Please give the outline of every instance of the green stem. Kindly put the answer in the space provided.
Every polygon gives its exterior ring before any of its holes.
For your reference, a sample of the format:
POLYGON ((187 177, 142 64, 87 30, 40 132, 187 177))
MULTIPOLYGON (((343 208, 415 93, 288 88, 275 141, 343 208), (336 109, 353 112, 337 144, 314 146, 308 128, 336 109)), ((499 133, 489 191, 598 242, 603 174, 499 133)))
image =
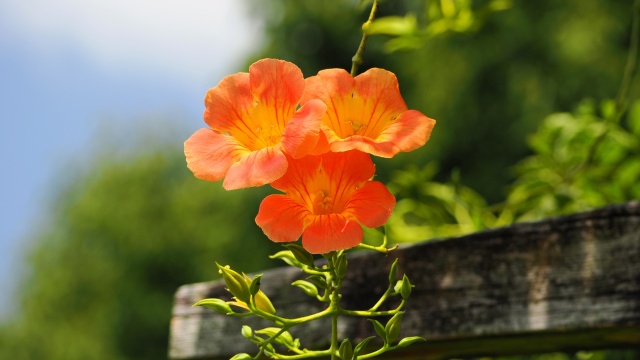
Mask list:
POLYGON ((328 280, 330 296, 330 303, 329 308, 333 311, 331 319, 332 328, 331 339, 331 344, 329 350, 331 354, 331 360, 338 360, 337 354, 339 345, 338 342, 338 317, 340 314, 339 299, 340 301, 340 289, 342 280, 337 273, 335 266, 339 257, 345 256, 343 252, 338 252, 335 257, 335 263, 334 260, 334 256, 327 257, 330 277, 328 280))
POLYGON ((353 310, 346 310, 342 309, 340 312, 341 314, 354 316, 367 317, 386 316, 390 316, 394 315, 399 312, 400 312, 405 303, 405 300, 402 300, 397 308, 392 310, 380 311, 375 311, 353 310))
POLYGON ((378 246, 374 246, 362 243, 357 246, 358 249, 362 249, 375 251, 387 254, 391 251, 395 250, 397 249, 399 245, 397 245, 397 244, 390 248, 388 248, 384 245, 378 246))
POLYGON ((374 19, 379 6, 379 0, 374 0, 372 6, 370 14, 368 19, 362 26, 363 35, 360 43, 356 53, 352 59, 351 76, 354 77, 357 75, 357 71, 358 67, 362 64, 363 60, 362 56, 365 50, 366 45, 368 37, 367 29, 374 19))

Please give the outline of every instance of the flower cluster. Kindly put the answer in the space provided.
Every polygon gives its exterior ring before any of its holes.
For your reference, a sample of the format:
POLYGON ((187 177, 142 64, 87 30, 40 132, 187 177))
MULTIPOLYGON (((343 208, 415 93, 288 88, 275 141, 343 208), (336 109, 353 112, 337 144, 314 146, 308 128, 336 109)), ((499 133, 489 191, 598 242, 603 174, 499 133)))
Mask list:
POLYGON ((277 242, 294 242, 302 236, 302 244, 309 252, 318 254, 355 247, 363 240, 362 226, 377 227, 386 223, 395 205, 395 199, 382 183, 371 180, 376 170, 370 155, 390 158, 399 153, 413 150, 427 143, 435 122, 418 111, 408 109, 401 96, 395 74, 375 67, 355 77, 341 69, 328 69, 306 79, 298 67, 283 60, 263 59, 250 66, 249 73, 239 73, 225 77, 216 87, 209 90, 205 99, 204 119, 209 128, 198 129, 185 143, 185 153, 188 166, 197 178, 212 181, 224 180, 223 187, 230 190, 269 184, 284 194, 266 196, 261 205, 255 221, 270 239, 277 242))

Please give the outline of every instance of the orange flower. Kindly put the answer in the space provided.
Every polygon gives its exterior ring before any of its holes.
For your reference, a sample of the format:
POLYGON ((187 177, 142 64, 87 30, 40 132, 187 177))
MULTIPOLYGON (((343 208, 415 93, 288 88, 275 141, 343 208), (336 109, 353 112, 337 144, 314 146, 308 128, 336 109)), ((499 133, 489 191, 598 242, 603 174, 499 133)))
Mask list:
POLYGON ((397 78, 393 73, 382 69, 374 68, 354 77, 342 69, 331 69, 319 71, 318 75, 306 79, 305 92, 302 99, 302 104, 313 99, 321 99, 328 107, 323 119, 322 129, 327 138, 321 141, 319 146, 325 148, 315 151, 320 154, 323 150, 341 152, 355 149, 381 157, 390 158, 401 152, 411 151, 425 144, 429 138, 436 121, 417 111, 408 109, 400 93, 397 78))
POLYGON ((267 184, 285 175, 288 164, 284 151, 294 158, 303 157, 315 147, 320 134, 319 125, 326 107, 320 100, 311 100, 296 111, 305 87, 303 75, 298 67, 291 63, 273 59, 263 59, 250 66, 249 73, 240 73, 225 77, 216 87, 209 90, 205 99, 204 121, 211 127, 198 130, 185 143, 185 152, 188 167, 198 178, 211 181, 224 180, 223 187, 228 190, 267 184))
POLYGON ((370 181, 376 169, 369 155, 358 151, 351 151, 342 153, 328 153, 317 156, 308 156, 302 159, 290 159, 288 170, 284 176, 270 185, 286 194, 268 195, 261 203, 256 222, 270 239, 276 242, 295 242, 302 234, 302 244, 309 252, 317 254, 354 247, 362 241, 363 231, 360 224, 371 228, 381 226, 388 220, 395 204, 395 198, 381 182, 370 181))

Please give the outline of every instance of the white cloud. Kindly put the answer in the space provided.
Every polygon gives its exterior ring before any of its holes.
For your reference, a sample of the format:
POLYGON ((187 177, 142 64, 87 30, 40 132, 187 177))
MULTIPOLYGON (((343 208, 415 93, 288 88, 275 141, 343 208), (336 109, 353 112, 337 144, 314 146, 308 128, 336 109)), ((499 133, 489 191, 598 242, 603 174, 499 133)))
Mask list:
POLYGON ((62 51, 79 51, 109 71, 117 71, 137 69, 167 72, 169 76, 185 76, 193 79, 222 71, 229 71, 259 43, 260 28, 250 17, 243 1, 231 0, 22 0, 18 1, 0 1, 0 21, 5 23, 3 27, 9 30, 14 42, 17 38, 21 45, 28 47, 44 60, 48 57, 60 57, 62 51))

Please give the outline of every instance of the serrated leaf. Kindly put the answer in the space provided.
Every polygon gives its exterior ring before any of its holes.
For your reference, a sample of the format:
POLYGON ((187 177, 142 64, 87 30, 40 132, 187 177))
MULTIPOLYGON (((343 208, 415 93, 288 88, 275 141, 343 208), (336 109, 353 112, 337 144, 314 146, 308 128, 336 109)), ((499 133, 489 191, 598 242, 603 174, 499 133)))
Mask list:
POLYGON ((418 342, 426 341, 426 339, 421 337, 415 336, 413 337, 408 337, 401 339, 397 346, 400 347, 406 347, 418 342))
POLYGON ((204 299, 197 302, 192 306, 200 306, 208 308, 222 314, 229 314, 234 312, 230 307, 228 303, 223 300, 215 298, 207 298, 209 299, 204 299))

